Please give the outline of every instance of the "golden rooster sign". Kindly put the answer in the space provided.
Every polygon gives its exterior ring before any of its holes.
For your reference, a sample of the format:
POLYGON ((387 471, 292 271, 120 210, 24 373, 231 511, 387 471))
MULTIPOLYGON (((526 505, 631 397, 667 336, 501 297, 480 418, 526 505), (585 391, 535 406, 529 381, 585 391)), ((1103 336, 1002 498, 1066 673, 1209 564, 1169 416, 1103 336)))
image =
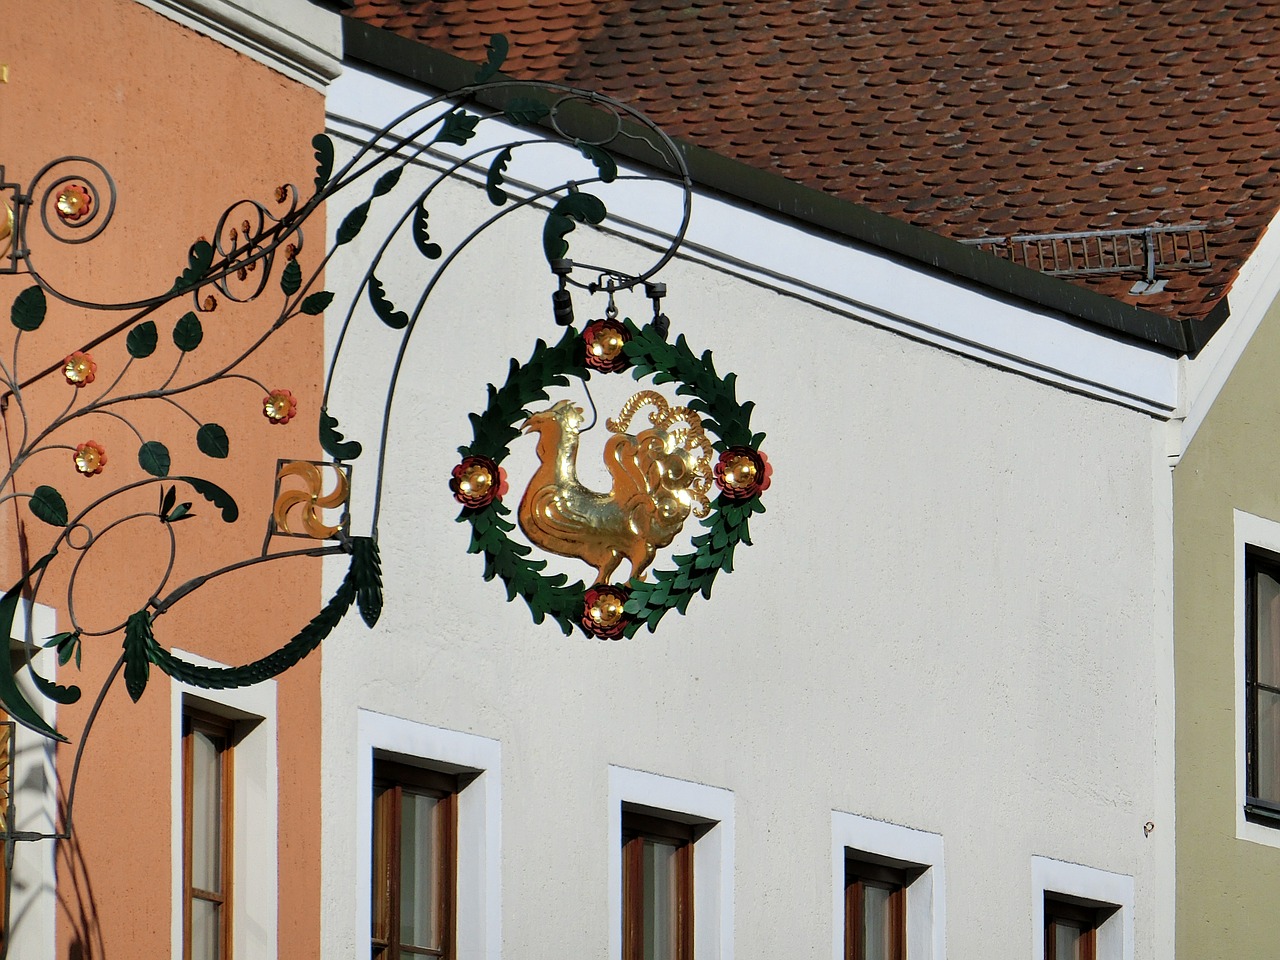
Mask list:
POLYGON ((685 407, 670 407, 662 395, 646 389, 626 400, 617 418, 605 422, 612 435, 605 445, 604 462, 613 483, 610 492, 600 493, 585 487, 576 476, 582 410, 567 399, 529 417, 522 428, 538 435, 537 452, 540 463, 519 504, 518 525, 533 544, 549 552, 581 560, 597 570, 596 584, 606 583, 624 558, 630 562, 632 578, 642 580, 658 549, 667 546, 681 530, 691 511, 702 518, 709 512, 707 493, 712 483, 711 444, 704 433, 699 416, 685 407), (648 417, 652 426, 635 436, 625 432, 635 414, 647 405, 654 408, 648 417))
POLYGON ((716 375, 710 352, 695 357, 682 336, 673 345, 653 323, 643 328, 610 318, 593 322, 580 333, 571 327, 554 347, 539 341, 527 363, 512 362, 506 384, 490 388, 488 409, 471 417, 475 441, 460 448, 462 459, 453 469, 448 486, 463 509, 458 519, 471 525, 470 552, 484 555, 486 579, 501 578, 509 598, 523 597, 538 623, 551 615, 568 634, 575 625, 591 636, 610 639, 632 636, 641 625, 653 630, 668 610, 683 612, 696 595, 709 597, 716 574, 733 570, 735 548, 749 543, 748 518, 765 510, 760 497, 771 485, 772 467, 760 448, 765 435, 750 432, 751 403, 736 400, 736 377, 716 375), (579 443, 584 421, 583 409, 566 398, 546 406, 549 388, 624 371, 678 385, 678 393, 692 397, 687 406, 673 405, 657 391, 645 388, 624 401, 616 418, 608 420, 603 458, 610 485, 608 491, 595 491, 579 480, 579 443), (514 524, 503 498, 509 489, 503 461, 522 435, 535 437, 538 464, 521 495, 514 524), (568 583, 564 573, 547 573, 536 549, 582 561, 595 571, 592 583, 568 583), (673 543, 691 517, 704 529, 691 538, 691 551, 674 557, 674 568, 654 567, 656 553, 673 543), (623 560, 629 561, 629 579, 623 583, 611 582, 623 560), (528 544, 510 538, 518 525, 528 544), (630 434, 633 421, 644 427, 630 434))

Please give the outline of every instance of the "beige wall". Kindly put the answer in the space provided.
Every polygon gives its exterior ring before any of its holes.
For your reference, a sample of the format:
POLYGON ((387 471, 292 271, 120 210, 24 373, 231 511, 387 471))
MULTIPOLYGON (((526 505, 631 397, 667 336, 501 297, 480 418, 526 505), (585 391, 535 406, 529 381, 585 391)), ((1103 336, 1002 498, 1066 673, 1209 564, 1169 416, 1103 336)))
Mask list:
MULTIPOLYGON (((1239 837, 1237 791, 1239 716, 1235 605, 1238 592, 1234 510, 1280 522, 1280 449, 1275 428, 1280 419, 1280 390, 1275 379, 1280 349, 1280 304, 1272 306, 1174 473, 1176 666, 1177 945, 1180 958, 1271 956, 1280 933, 1280 916, 1275 909, 1275 892, 1280 881, 1280 849, 1239 837)), ((1280 848, 1280 830, 1275 830, 1274 843, 1280 848)))
MULTIPOLYGON (((37 263, 57 285, 88 300, 132 299, 165 291, 184 265, 187 247, 201 235, 211 238, 220 212, 239 196, 272 202, 275 187, 288 180, 310 189, 313 164, 309 139, 324 124, 322 95, 131 1, 13 0, 4 9, 9 82, 0 86, 0 158, 9 179, 25 184, 47 160, 70 153, 102 160, 117 181, 121 195, 115 223, 96 242, 63 248, 33 228, 30 243, 37 263)), ((85 755, 75 810, 75 839, 59 846, 57 957, 163 957, 171 954, 171 702, 167 680, 155 670, 141 702, 131 704, 121 683, 111 689, 85 755)), ((139 405, 129 416, 147 439, 163 439, 173 453, 173 473, 195 473, 234 491, 243 515, 237 526, 222 526, 210 506, 197 498, 197 519, 185 526, 174 584, 204 569, 257 553, 266 526, 276 456, 313 456, 322 337, 294 323, 251 366, 255 377, 304 397, 302 416, 286 428, 272 427, 261 417, 261 388, 243 382, 189 395, 192 412, 227 427, 234 453, 225 461, 209 460, 196 451, 193 423, 161 404, 139 405)), ((319 946, 318 659, 282 678, 279 685, 280 957, 315 956, 319 946)), ((233 665, 261 657, 295 632, 318 609, 319 570, 307 564, 277 565, 210 586, 156 622, 159 641, 233 665)), ((86 568, 75 601, 76 613, 94 630, 146 603, 168 548, 150 530, 136 536, 121 529, 86 568)), ((110 465, 102 476, 86 480, 75 473, 65 450, 37 457, 19 476, 20 485, 52 484, 63 492, 73 513, 118 484, 143 477, 135 459, 139 440, 121 425, 100 418, 80 421, 55 442, 73 444, 92 437, 107 445, 110 465)), ((23 339, 23 372, 35 373, 122 319, 51 302, 46 326, 23 339)), ((204 315, 205 342, 191 359, 199 370, 227 360, 280 304, 274 282, 261 306, 242 308, 223 300, 215 313, 204 315)), ((64 669, 60 678, 87 691, 82 703, 59 710, 59 727, 77 741, 88 707, 120 652, 120 635, 85 639, 83 670, 64 669)), ((162 342, 155 358, 133 366, 125 383, 140 390, 159 385, 173 365, 172 325, 191 305, 184 302, 156 312, 162 342)), ((17 574, 19 534, 30 556, 40 556, 53 530, 30 523, 18 534, 8 505, 1 562, 6 584, 17 574)), ((31 391, 27 408, 34 421, 61 411, 68 387, 56 375, 31 391)), ((13 355, 7 304, 29 279, 0 276, 0 303, 4 316, 0 355, 13 355)), ((94 350, 101 383, 108 383, 126 360, 119 340, 94 350)), ((59 627, 66 630, 66 565, 52 577, 39 599, 59 608, 59 627)), ((4 425, 11 438, 21 422, 11 406, 4 425)), ((58 761, 65 785, 72 751, 61 749, 58 761)), ((156 486, 144 488, 143 509, 155 509, 156 486)))

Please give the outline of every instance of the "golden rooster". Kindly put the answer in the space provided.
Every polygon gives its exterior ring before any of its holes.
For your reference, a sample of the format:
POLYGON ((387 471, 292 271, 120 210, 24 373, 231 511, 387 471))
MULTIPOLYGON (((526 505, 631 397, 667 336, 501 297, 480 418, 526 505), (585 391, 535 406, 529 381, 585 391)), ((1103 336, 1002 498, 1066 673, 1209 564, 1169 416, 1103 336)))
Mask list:
POLYGON ((518 512, 519 527, 533 544, 549 552, 580 559, 597 570, 596 583, 605 583, 624 557, 630 561, 632 577, 642 579, 658 549, 670 544, 691 512, 702 518, 709 512, 708 493, 712 478, 711 447, 697 414, 683 407, 669 407, 664 397, 653 391, 641 391, 625 401, 617 419, 605 421, 612 434, 605 444, 604 461, 613 483, 610 493, 597 493, 578 482, 576 464, 583 411, 569 400, 561 400, 548 409, 531 415, 522 426, 523 431, 538 433, 537 452, 540 463, 521 500, 518 512), (652 426, 633 437, 625 432, 634 414, 648 404, 656 409, 648 415, 652 426))

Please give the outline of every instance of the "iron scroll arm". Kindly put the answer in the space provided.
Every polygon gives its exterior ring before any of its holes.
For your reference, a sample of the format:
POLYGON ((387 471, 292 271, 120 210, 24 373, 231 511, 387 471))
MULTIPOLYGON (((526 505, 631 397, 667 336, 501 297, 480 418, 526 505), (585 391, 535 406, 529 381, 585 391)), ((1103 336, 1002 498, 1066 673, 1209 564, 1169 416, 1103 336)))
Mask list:
MULTIPOLYGON (((53 638, 36 637, 27 619, 22 670, 39 695, 64 704, 80 700, 79 687, 54 683, 36 669, 40 647, 49 647, 66 667, 83 646, 120 635, 123 651, 103 681, 80 731, 59 828, 49 833, 18 832, 10 816, 1 835, 9 858, 16 842, 71 837, 75 791, 86 746, 108 692, 122 675, 133 700, 144 694, 151 666, 182 682, 217 687, 240 685, 286 670, 312 651, 355 604, 371 626, 383 607, 378 536, 389 430, 399 380, 412 334, 425 327, 426 306, 445 273, 496 225, 517 212, 543 212, 542 252, 558 291, 643 290, 659 307, 655 276, 677 254, 690 222, 693 183, 677 144, 639 112, 613 99, 563 85, 497 78, 432 97, 366 136, 335 171, 336 144, 323 133, 312 140, 318 167, 310 196, 287 183, 269 200, 237 200, 220 214, 208 236, 190 245, 171 288, 133 299, 101 303, 75 293, 43 271, 39 255, 45 243, 82 244, 96 240, 112 224, 122 192, 104 164, 86 157, 60 157, 45 164, 25 186, 0 182, 0 273, 28 278, 9 310, 16 331, 12 356, 0 359, 0 408, 15 420, 8 463, 0 473, 6 499, 31 531, 54 528, 57 537, 0 602, 0 627, 13 626, 20 599, 36 602, 50 589, 45 573, 53 563, 70 563, 62 603, 70 622, 53 638), (235 494, 193 472, 175 473, 168 443, 146 438, 128 414, 140 404, 163 403, 195 421, 197 452, 216 460, 230 456, 230 440, 222 426, 195 417, 186 398, 215 385, 246 381, 267 394, 267 418, 287 423, 293 397, 279 397, 254 373, 253 360, 281 329, 301 318, 312 324, 324 313, 339 318, 318 404, 320 445, 328 459, 314 466, 346 483, 365 445, 344 436, 329 403, 355 326, 375 321, 399 333, 376 430, 370 517, 367 530, 355 533, 346 503, 332 533, 299 550, 283 538, 298 535, 271 517, 261 552, 169 586, 188 520, 238 522, 235 494), (218 670, 189 663, 161 646, 154 625, 174 605, 228 573, 263 564, 343 553, 350 557, 347 577, 322 611, 276 651, 251 664, 218 670), (168 568, 159 586, 138 597, 133 613, 107 630, 89 630, 78 618, 73 597, 80 568, 107 530, 158 523, 169 542, 168 568), (568 236, 577 226, 606 224, 609 191, 636 183, 661 185, 677 194, 679 220, 651 263, 630 270, 570 258, 568 236), (46 471, 24 486, 58 448, 69 424, 108 417, 138 435, 138 468, 75 512, 46 471), (119 391, 123 370, 90 401, 79 388, 96 378, 92 350, 124 341, 126 370, 161 350, 159 324, 174 304, 187 307, 170 332, 177 353, 168 376, 147 390, 119 391), (23 377, 20 347, 38 334, 47 312, 67 308, 123 317, 66 357, 23 377), (265 302, 280 298, 258 330, 211 371, 188 373, 209 312, 265 302), (443 187, 463 177, 482 180, 493 212, 447 244, 433 233, 429 214, 443 187), (384 230, 350 292, 323 290, 319 278, 374 221, 384 230), (63 412, 37 423, 23 393, 65 377, 72 397, 63 412), (522 154, 556 149, 570 174, 549 185, 520 180, 522 154), (405 249, 423 265, 420 290, 391 293, 378 271, 405 249), (336 226, 332 243, 316 257, 303 236, 312 217, 323 210, 336 226), (611 147, 623 141, 647 157, 643 166, 620 167, 611 147), (156 510, 136 508, 137 493, 149 484, 160 493, 156 510), (498 127, 504 136, 472 142, 484 127, 498 127), (340 214, 335 207, 347 195, 361 198, 340 214), (385 206, 393 209, 385 221, 370 217, 385 206), (204 501, 199 519, 191 505, 204 501)), ((62 739, 10 673, 0 675, 0 702, 15 720, 47 737, 62 739)), ((77 471, 92 477, 108 454, 75 447, 77 471)))

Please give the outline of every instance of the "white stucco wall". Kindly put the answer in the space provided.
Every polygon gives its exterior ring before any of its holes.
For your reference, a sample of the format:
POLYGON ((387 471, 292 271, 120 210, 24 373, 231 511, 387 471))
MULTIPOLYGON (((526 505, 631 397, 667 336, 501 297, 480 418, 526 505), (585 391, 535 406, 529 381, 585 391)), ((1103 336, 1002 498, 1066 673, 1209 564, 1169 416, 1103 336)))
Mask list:
MULTIPOLYGON (((530 212, 496 228, 482 246, 457 262, 428 304, 396 396, 381 531, 387 606, 375 631, 351 617, 324 645, 323 955, 347 958, 368 949, 358 910, 361 842, 359 710, 366 710, 491 741, 501 756, 499 884, 501 955, 516 960, 610 956, 610 769, 638 770, 729 792, 732 802, 732 932, 725 958, 831 957, 833 811, 939 836, 945 862, 945 957, 1021 957, 1035 937, 1034 856, 1133 878, 1133 956, 1156 959, 1172 951, 1172 854, 1167 481, 1159 419, 965 357, 684 259, 668 266, 666 312, 697 351, 713 348, 719 372, 735 371, 776 474, 733 573, 717 579, 714 596, 626 642, 598 642, 533 624, 523 602, 507 603, 500 583, 485 583, 445 483, 489 382, 505 379, 508 357, 527 358, 535 338, 558 339, 540 242, 542 216, 530 212)), ((345 434, 367 442, 356 473, 357 532, 376 445, 357 408, 376 406, 398 337, 364 309, 350 364, 331 404, 345 434)), ((481 192, 461 184, 432 206, 432 230, 459 237, 490 210, 481 192)), ((633 267, 639 262, 628 243, 577 228, 572 255, 633 267)), ((372 224, 329 268, 328 287, 351 290, 378 234, 372 224)), ((420 276, 425 262, 412 253, 378 272, 393 297, 420 276)), ((519 502, 533 440, 512 445, 510 506, 519 502)), ((638 296, 619 301, 623 314, 644 320, 649 304, 638 296)), ((604 311, 575 295, 579 324, 604 311)), ((330 592, 346 568, 337 560, 327 571, 330 592)), ((863 254, 849 250, 848 276, 856 278, 863 254)), ((585 437, 581 463, 600 457, 585 437)), ((601 416, 617 411, 600 388, 601 416)))

